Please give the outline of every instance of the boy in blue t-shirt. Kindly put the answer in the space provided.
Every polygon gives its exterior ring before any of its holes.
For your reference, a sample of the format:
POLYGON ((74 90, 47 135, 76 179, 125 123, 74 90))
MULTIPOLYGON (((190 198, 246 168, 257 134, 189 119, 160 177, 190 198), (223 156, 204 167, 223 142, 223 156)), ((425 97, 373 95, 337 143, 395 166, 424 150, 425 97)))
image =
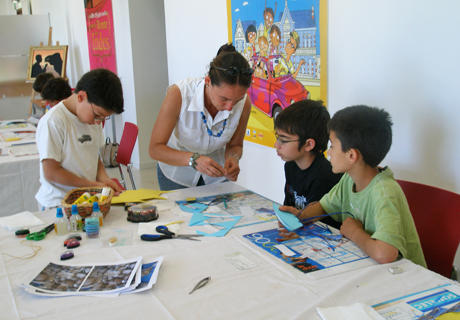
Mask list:
MULTIPOLYGON (((321 101, 304 100, 295 103, 282 111, 276 118, 274 122, 276 137, 275 147, 278 155, 286 162, 284 168, 286 181, 284 189, 285 194, 284 205, 302 209, 313 202, 318 201, 340 180, 341 174, 333 174, 330 162, 323 155, 327 147, 328 137, 327 124, 330 119, 329 113, 321 101)), ((323 222, 339 227, 338 223, 329 217, 323 222)))
POLYGON ((361 105, 344 108, 335 114, 328 125, 331 144, 328 154, 331 160, 332 170, 336 173, 341 172, 345 173, 337 185, 317 203, 307 207, 302 211, 297 211, 290 207, 281 207, 280 209, 296 214, 301 220, 329 213, 342 212, 331 216, 342 223, 340 231, 343 235, 353 241, 367 254, 379 263, 387 263, 395 261, 400 255, 422 266, 426 266, 417 232, 404 194, 389 168, 381 168, 377 165, 383 160, 390 148, 392 141, 391 119, 388 113, 382 109, 361 105))

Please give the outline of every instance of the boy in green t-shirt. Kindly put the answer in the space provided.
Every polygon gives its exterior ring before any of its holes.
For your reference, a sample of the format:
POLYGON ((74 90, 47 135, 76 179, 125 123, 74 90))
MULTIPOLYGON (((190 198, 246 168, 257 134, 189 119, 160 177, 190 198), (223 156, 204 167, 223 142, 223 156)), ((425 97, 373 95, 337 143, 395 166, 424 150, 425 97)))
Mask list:
POLYGON ((395 261, 399 254, 419 265, 426 266, 418 235, 404 194, 389 168, 379 168, 378 165, 389 151, 392 141, 391 119, 388 113, 382 109, 360 105, 344 108, 335 114, 328 125, 331 144, 329 152, 333 173, 345 173, 337 185, 332 188, 330 192, 323 196, 319 203, 313 204, 300 211, 290 207, 279 208, 297 215, 301 220, 326 214, 341 212, 330 217, 342 222, 340 231, 343 235, 353 241, 368 255, 379 263, 387 263, 395 261))

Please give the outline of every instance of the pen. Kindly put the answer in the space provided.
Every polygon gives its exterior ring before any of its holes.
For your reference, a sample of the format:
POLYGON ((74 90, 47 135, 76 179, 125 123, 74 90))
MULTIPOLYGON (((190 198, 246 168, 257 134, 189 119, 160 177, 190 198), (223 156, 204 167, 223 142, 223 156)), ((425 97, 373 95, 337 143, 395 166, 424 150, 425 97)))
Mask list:
POLYGON ((224 199, 223 198, 224 208, 227 209, 228 209, 227 201, 224 199))
POLYGON ((35 142, 24 142, 20 143, 14 143, 10 145, 12 146, 17 146, 26 145, 35 144, 35 142))

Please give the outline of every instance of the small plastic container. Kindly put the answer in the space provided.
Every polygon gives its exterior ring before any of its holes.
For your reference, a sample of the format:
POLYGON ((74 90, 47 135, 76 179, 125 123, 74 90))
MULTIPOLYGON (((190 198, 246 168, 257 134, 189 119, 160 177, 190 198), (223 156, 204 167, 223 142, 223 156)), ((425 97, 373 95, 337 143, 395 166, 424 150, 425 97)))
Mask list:
POLYGON ((97 201, 93 203, 93 207, 92 216, 93 217, 97 218, 99 222, 99 226, 102 227, 103 225, 103 214, 101 212, 97 201))
POLYGON ((84 221, 82 217, 81 215, 80 217, 80 213, 79 215, 77 210, 76 222, 77 220, 77 227, 78 231, 84 231, 84 221))
POLYGON ((85 219, 85 227, 86 233, 88 238, 98 238, 99 236, 99 219, 96 217, 92 216, 90 217, 85 219))
POLYGON ((71 216, 69 217, 70 231, 73 232, 77 232, 78 230, 78 220, 77 222, 78 210, 77 205, 72 205, 71 210, 71 216))
POLYGON ((68 223, 66 218, 64 218, 62 208, 58 207, 56 213, 55 227, 55 231, 57 235, 63 235, 68 233, 68 223))

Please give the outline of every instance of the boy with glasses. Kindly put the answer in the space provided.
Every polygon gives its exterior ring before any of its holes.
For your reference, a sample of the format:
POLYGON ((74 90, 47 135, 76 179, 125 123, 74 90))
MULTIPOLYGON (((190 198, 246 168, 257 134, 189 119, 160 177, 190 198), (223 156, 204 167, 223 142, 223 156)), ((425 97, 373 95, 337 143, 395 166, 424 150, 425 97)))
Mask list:
POLYGON ((379 167, 380 162, 384 159, 392 144, 392 123, 390 115, 383 109, 361 105, 346 107, 335 113, 328 125, 331 144, 328 153, 330 157, 333 172, 344 173, 340 181, 318 202, 300 211, 287 206, 279 208, 297 216, 302 219, 311 221, 321 215, 330 214, 333 219, 342 222, 340 229, 340 233, 355 243, 363 251, 379 263, 391 263, 401 256, 426 268, 426 264, 415 225, 406 199, 391 170, 387 167, 379 167))
MULTIPOLYGON (((341 175, 332 173, 332 169, 330 164, 323 154, 327 147, 328 136, 327 125, 330 118, 328 111, 323 105, 321 101, 305 100, 294 103, 282 111, 276 118, 274 123, 276 135, 275 147, 278 155, 286 162, 284 167, 286 182, 284 190, 285 194, 284 205, 294 207, 300 211, 310 204, 320 200, 340 179, 341 175)), ((339 226, 329 217, 325 222, 334 226, 339 226)))
POLYGON ((121 83, 118 77, 110 71, 105 69, 95 69, 83 75, 79 81, 73 94, 60 102, 47 112, 39 122, 36 133, 36 138, 40 159, 40 178, 41 186, 36 196, 40 209, 45 209, 59 206, 66 193, 73 188, 82 187, 111 187, 117 193, 121 191, 119 187, 107 174, 99 156, 99 150, 105 141, 102 130, 102 123, 106 118, 114 113, 119 114, 123 112, 123 96, 121 83))

